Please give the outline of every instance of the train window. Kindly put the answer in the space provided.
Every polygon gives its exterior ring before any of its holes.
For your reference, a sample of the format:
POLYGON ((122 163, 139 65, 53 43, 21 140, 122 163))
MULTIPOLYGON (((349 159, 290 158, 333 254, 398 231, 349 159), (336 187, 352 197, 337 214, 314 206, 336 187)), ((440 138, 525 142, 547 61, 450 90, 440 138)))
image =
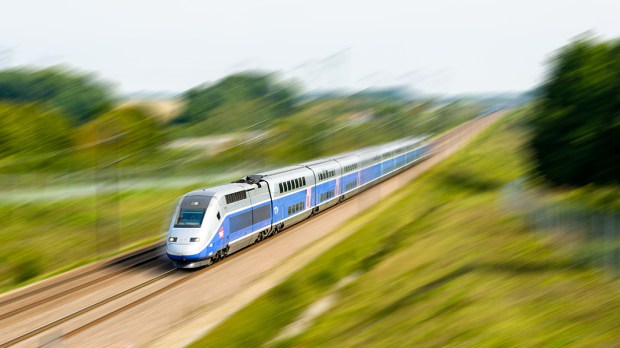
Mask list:
POLYGON ((266 220, 271 218, 271 206, 270 204, 266 204, 261 206, 257 208, 253 208, 253 222, 257 223, 257 222, 266 220))
POLYGON ((295 188, 299 188, 300 185, 299 180, 300 179, 295 179, 295 188))
POLYGON ((216 217, 217 215, 217 219, 220 220, 221 219, 221 215, 219 211, 218 210, 216 217))
POLYGON ((235 215, 230 218, 230 224, 229 222, 230 232, 234 232, 242 230, 252 226, 253 222, 253 214, 251 210, 235 215))
POLYGON ((292 190, 292 187, 290 179, 288 182, 287 180, 287 184, 288 190, 292 190))
POLYGON ((201 226, 205 213, 205 209, 181 209, 178 216, 177 220, 174 226, 176 228, 183 227, 192 228, 196 228, 201 226))
POLYGON ((279 183, 279 192, 282 193, 283 191, 283 187, 282 183, 279 183))
POLYGON ((306 182, 305 177, 302 178, 303 184, 305 186, 306 186, 306 182))
POLYGON ((288 215, 291 215, 291 210, 292 210, 290 205, 288 208, 288 215))

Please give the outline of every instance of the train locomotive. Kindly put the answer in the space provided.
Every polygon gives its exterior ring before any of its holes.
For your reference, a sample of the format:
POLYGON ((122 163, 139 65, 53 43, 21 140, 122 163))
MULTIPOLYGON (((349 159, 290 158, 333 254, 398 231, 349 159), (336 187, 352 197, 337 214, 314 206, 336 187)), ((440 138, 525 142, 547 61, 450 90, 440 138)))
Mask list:
POLYGON ((176 268, 195 268, 209 265, 243 248, 267 238, 336 204, 392 176, 429 156, 433 145, 424 137, 404 139, 392 142, 248 176, 236 182, 189 192, 180 199, 167 234, 166 252, 176 268))

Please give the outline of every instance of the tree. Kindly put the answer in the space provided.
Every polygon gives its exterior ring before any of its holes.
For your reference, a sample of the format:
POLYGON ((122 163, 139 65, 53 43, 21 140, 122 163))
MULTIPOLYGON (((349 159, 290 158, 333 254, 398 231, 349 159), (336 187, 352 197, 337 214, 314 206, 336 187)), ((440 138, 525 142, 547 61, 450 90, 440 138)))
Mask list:
POLYGON ((620 182, 620 44, 618 40, 604 42, 592 37, 583 37, 561 49, 551 61, 551 68, 548 78, 540 90, 540 98, 538 110, 530 122, 534 132, 531 144, 533 149, 537 170, 552 183, 570 185, 583 185, 589 183, 603 184, 620 182))
POLYGON ((249 114, 234 111, 237 104, 252 104, 261 105, 260 114, 267 114, 271 117, 278 117, 290 113, 294 106, 295 92, 291 87, 282 83, 276 82, 273 75, 253 72, 245 72, 231 75, 211 85, 202 85, 189 90, 183 95, 186 102, 185 108, 181 114, 174 122, 179 123, 199 123, 224 114, 234 123, 240 123, 247 126, 251 125, 256 112, 249 114))
POLYGON ((162 141, 162 127, 157 121, 141 108, 137 107, 121 107, 105 113, 84 125, 78 131, 77 138, 87 157, 96 156, 101 159, 110 161, 128 157, 141 152, 154 153, 162 141))
POLYGON ((73 124, 80 124, 111 108, 113 103, 110 86, 97 80, 94 75, 80 73, 57 67, 53 67, 39 70, 26 68, 12 69, 0 71, 0 101, 4 100, 14 103, 28 103, 35 102, 47 104, 49 108, 57 108, 69 117, 73 124))
POLYGON ((56 110, 47 110, 36 104, 14 105, 3 103, 0 107, 0 153, 5 155, 20 154, 36 154, 53 152, 63 150, 71 145, 70 128, 67 118, 63 114, 56 110))

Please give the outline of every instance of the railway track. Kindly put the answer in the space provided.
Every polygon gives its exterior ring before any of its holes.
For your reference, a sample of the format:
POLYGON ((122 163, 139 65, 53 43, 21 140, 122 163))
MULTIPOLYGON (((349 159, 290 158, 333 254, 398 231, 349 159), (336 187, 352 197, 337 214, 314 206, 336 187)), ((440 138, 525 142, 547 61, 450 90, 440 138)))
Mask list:
MULTIPOLYGON (((134 294, 150 286, 155 285, 172 276, 182 274, 179 278, 154 289, 139 297, 108 312, 54 337, 54 340, 64 340, 80 333, 89 328, 124 312, 153 298, 171 290, 201 275, 208 270, 230 261, 235 256, 241 255, 249 251, 250 247, 207 267, 193 270, 176 269, 171 267, 165 271, 147 280, 120 292, 114 294, 87 306, 21 334, 5 342, 0 342, 0 348, 10 347, 19 344, 53 329, 72 320, 77 320, 84 315, 102 307, 105 305, 134 294)), ((139 265, 144 265, 160 257, 162 244, 135 255, 129 255, 121 260, 113 260, 108 264, 116 264, 123 263, 129 260, 135 261, 112 274, 100 277, 90 282, 82 283, 70 290, 74 292, 118 275, 139 265), (134 260, 137 256, 139 260, 134 260)), ((0 319, 0 325, 3 320, 22 312, 33 308, 49 300, 68 295, 64 293, 57 293, 44 299, 33 302, 12 312, 3 313, 0 319)), ((18 295, 21 298, 26 297, 34 291, 18 295)), ((58 285, 53 283, 48 286, 58 285)), ((5 304, 9 299, 3 301, 5 304)))
POLYGON ((161 242, 132 253, 128 254, 101 264, 96 267, 90 267, 84 270, 54 281, 50 283, 21 292, 12 295, 6 296, 0 300, 0 322, 5 319, 38 306, 46 302, 67 296, 77 291, 99 284, 104 281, 114 278, 128 271, 152 262, 164 255, 163 246, 161 242), (95 275, 94 280, 82 281, 91 275, 95 275), (78 283, 77 285, 67 288, 61 288, 72 283, 78 283), (10 307, 17 307, 11 310, 10 307), (38 296, 39 298, 33 299, 38 296))

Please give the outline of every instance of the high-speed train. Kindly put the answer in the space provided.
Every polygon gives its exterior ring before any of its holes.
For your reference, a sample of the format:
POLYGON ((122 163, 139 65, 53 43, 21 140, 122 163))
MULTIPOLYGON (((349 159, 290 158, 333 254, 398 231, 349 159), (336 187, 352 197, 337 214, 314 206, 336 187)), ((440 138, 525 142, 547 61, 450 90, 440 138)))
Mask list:
POLYGON ((245 247, 269 237, 342 201, 390 177, 430 155, 432 143, 423 137, 405 139, 269 171, 251 175, 233 183, 189 192, 181 198, 172 219, 167 237, 166 253, 177 268, 194 268, 209 265, 245 247))

